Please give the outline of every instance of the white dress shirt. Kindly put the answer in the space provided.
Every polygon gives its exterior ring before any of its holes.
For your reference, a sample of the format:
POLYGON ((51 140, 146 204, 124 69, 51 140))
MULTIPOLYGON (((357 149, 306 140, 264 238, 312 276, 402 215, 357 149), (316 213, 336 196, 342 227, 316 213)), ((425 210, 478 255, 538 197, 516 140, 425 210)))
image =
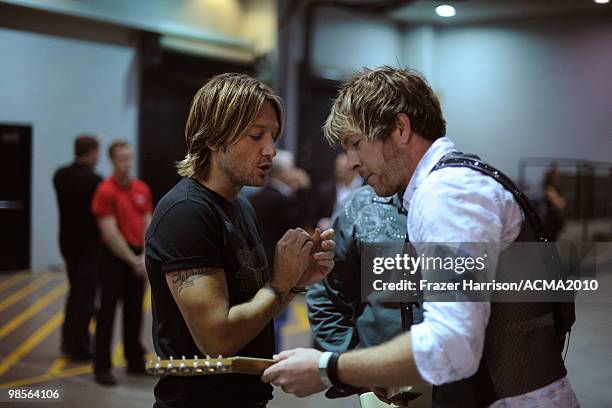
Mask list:
MULTIPOLYGON (((436 163, 446 154, 456 150, 450 139, 445 137, 435 141, 420 161, 404 194, 403 203, 407 211, 407 230, 411 242, 477 242, 498 243, 497 250, 501 251, 514 241, 520 232, 524 218, 522 211, 510 192, 494 179, 466 167, 448 167, 431 172, 436 163)), ((482 356, 485 333, 490 314, 490 303, 450 302, 423 302, 424 321, 411 327, 412 348, 416 364, 422 378, 435 385, 439 385, 470 377, 476 373, 482 356)), ((525 394, 496 401, 491 407, 517 408, 580 407, 568 379, 565 377, 548 385, 525 394)), ((495 271, 499 252, 489 253, 487 265, 491 271, 495 271)))

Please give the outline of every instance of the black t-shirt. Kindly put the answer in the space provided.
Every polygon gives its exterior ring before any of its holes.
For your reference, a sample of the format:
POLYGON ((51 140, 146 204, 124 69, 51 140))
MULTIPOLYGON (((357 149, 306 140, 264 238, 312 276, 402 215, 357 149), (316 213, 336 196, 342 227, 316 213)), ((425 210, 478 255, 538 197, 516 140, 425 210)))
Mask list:
MULTIPOLYGON (((221 268, 225 271, 230 306, 247 302, 264 285, 270 275, 253 208, 246 199, 239 195, 233 204, 192 178, 184 178, 161 199, 154 212, 152 221, 146 235, 146 267, 152 291, 153 337, 156 352, 162 359, 187 357, 202 355, 195 344, 166 282, 165 273, 184 269, 208 267, 221 268)), ((224 374, 193 377, 162 377, 155 388, 156 403, 161 407, 208 406, 204 403, 212 398, 225 401, 227 406, 234 406, 229 401, 252 402, 272 399, 272 388, 269 384, 263 383, 257 375, 224 374)), ((274 352, 274 327, 270 322, 255 338, 235 355, 241 356, 271 358, 274 352)))
POLYGON ((305 212, 300 203, 297 199, 283 195, 280 191, 271 186, 267 186, 260 191, 249 198, 250 202, 253 206, 261 229, 261 235, 265 250, 267 259, 269 265, 273 265, 274 261, 274 256, 277 242, 283 237, 287 230, 299 226, 306 227, 307 225, 305 212))
POLYGON ((62 255, 67 261, 80 260, 90 260, 95 258, 100 241, 100 234, 95 216, 91 212, 92 199, 95 191, 102 178, 89 167, 75 162, 68 166, 60 168, 55 174, 53 180, 58 202, 60 223, 60 247, 62 255))

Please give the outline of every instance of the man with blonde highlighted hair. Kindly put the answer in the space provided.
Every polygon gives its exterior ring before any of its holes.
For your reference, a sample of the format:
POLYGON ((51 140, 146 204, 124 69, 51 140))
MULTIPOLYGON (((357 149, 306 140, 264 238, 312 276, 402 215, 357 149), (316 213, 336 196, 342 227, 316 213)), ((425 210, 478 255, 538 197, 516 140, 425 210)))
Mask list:
MULTIPOLYGON (((423 312, 423 321, 416 321, 408 308, 403 316, 411 330, 381 345, 343 353, 301 349, 284 351, 277 356, 277 363, 264 372, 262 379, 298 396, 305 396, 333 386, 342 388, 346 385, 374 388, 382 398, 391 397, 388 388, 423 383, 433 384, 433 407, 579 407, 568 378, 561 354, 564 339, 574 320, 573 307, 563 303, 477 302, 438 302, 421 294, 414 300, 423 312)), ((403 195, 402 204, 407 213, 406 235, 409 248, 417 249, 423 243, 489 243, 492 249, 488 254, 486 275, 496 277, 498 262, 513 241, 546 241, 546 234, 527 200, 507 177, 475 156, 458 152, 450 139, 445 137, 446 127, 438 99, 421 75, 411 70, 382 67, 377 69, 366 69, 354 76, 342 87, 324 127, 325 136, 331 142, 340 142, 347 152, 349 163, 380 196, 403 195)))
MULTIPOLYGON (((162 358, 199 355, 271 358, 274 352, 274 336, 272 318, 285 308, 295 295, 327 275, 333 266, 333 231, 316 231, 311 235, 300 228, 288 229, 276 246, 274 265, 268 265, 254 211, 248 201, 238 194, 243 185, 262 186, 266 183, 276 151, 275 143, 281 133, 283 122, 282 100, 258 80, 242 74, 223 74, 212 78, 195 94, 188 117, 185 134, 187 154, 177 167, 182 180, 163 197, 156 208, 146 238, 146 267, 152 290, 153 335, 156 352, 162 358)), ((224 374, 193 377, 163 376, 155 387, 155 407, 264 407, 272 397, 272 387, 254 375, 224 374)))

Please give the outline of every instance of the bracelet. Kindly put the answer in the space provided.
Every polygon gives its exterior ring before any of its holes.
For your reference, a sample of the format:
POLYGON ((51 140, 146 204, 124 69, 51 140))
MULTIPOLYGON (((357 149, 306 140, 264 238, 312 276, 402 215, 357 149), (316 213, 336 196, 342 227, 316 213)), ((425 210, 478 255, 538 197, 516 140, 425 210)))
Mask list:
POLYGON ((290 289, 290 293, 297 294, 302 293, 306 293, 308 289, 306 286, 295 286, 290 289))
POLYGON ((340 382, 338 371, 338 362, 339 358, 342 353, 338 352, 333 352, 329 359, 327 366, 327 375, 331 383, 336 387, 340 388, 344 388, 346 385, 340 382))
POLYGON ((321 354, 319 361, 319 375, 322 383, 327 387, 331 387, 332 384, 328 376, 327 372, 329 361, 333 353, 328 351, 321 354))

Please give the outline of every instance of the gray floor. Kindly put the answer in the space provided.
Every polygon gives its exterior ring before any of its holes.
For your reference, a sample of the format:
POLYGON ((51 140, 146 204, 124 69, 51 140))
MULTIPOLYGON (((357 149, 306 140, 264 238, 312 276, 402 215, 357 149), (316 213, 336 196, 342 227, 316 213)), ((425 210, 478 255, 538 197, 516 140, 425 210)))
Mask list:
MULTIPOLYGON (((60 387, 63 391, 62 407, 151 407, 154 378, 126 376, 122 367, 115 369, 120 384, 112 389, 99 386, 92 381, 91 369, 88 365, 71 363, 59 358, 57 354, 63 301, 66 289, 63 273, 43 273, 0 274, 0 391, 5 392, 8 387, 22 386, 51 388, 60 387)), ((577 322, 573 331, 569 352, 566 360, 571 381, 583 407, 608 407, 612 406, 612 315, 612 302, 605 300, 600 303, 577 303, 577 322)), ((356 398, 330 401, 319 395, 304 399, 298 399, 275 390, 275 399, 269 404, 269 408, 332 408, 355 408, 359 406, 356 398)), ((292 307, 290 320, 284 330, 285 348, 310 345, 310 341, 303 300, 299 299, 292 307)), ((148 348, 152 350, 150 338, 150 312, 142 335, 148 348)), ((114 360, 117 365, 122 365, 121 346, 117 345, 114 350, 114 360)), ((612 273, 601 277, 605 285, 612 286, 612 273)), ((46 404, 30 404, 20 406, 50 406, 46 404)), ((146 302, 143 306, 146 311, 150 310, 150 304, 146 302)))

